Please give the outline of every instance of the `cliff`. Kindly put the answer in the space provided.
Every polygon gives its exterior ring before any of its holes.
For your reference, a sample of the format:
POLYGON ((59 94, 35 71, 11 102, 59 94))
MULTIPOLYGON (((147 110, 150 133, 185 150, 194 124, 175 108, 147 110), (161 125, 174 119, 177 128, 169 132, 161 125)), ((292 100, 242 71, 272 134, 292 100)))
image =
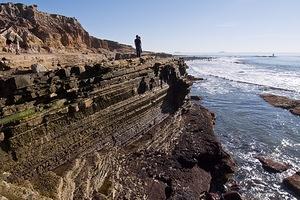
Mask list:
POLYGON ((22 51, 31 52, 49 52, 70 51, 74 52, 78 51, 81 52, 85 49, 90 51, 104 53, 108 51, 115 51, 125 53, 129 53, 133 51, 132 47, 130 46, 107 40, 103 40, 90 36, 88 33, 75 18, 67 17, 59 15, 46 13, 38 11, 36 5, 28 6, 22 4, 2 3, 0 6, 0 47, 1 51, 5 47, 5 43, 7 36, 13 38, 17 35, 20 39, 20 46, 22 51))
POLYGON ((25 71, 19 74, 6 76, 0 80, 1 107, 0 156, 0 196, 10 199, 171 199, 203 199, 208 192, 222 192, 229 173, 233 172, 234 164, 230 157, 222 148, 213 132, 214 115, 188 98, 190 83, 187 79, 185 70, 186 66, 182 59, 145 57, 141 59, 122 60, 86 66, 74 66, 42 73, 34 74, 25 71))
POLYGON ((234 171, 234 163, 231 158, 223 149, 213 132, 214 114, 191 100, 188 95, 192 77, 186 74, 186 65, 183 60, 174 58, 166 54, 155 54, 133 59, 132 47, 111 41, 97 39, 87 33, 76 19, 40 12, 35 5, 30 6, 8 3, 0 5, 0 49, 5 46, 7 36, 20 38, 21 56, 5 52, 0 64, 0 199, 54 199, 58 200, 75 199, 198 199, 205 199, 225 192, 224 185, 227 181, 228 175, 234 171))

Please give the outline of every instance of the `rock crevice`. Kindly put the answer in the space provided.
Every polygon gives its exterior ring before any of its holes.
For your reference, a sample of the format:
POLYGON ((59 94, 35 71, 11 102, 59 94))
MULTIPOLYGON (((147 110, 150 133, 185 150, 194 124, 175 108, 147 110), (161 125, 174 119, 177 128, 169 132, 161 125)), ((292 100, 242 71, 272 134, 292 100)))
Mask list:
POLYGON ((214 115, 204 108, 192 102, 187 97, 191 83, 186 77, 184 61, 172 58, 159 58, 150 57, 146 58, 122 61, 122 65, 108 62, 91 66, 75 66, 34 74, 11 75, 0 80, 6 86, 1 88, 1 128, 4 138, 0 143, 1 173, 8 174, 1 184, 14 187, 0 187, 0 195, 7 197, 8 191, 13 192, 18 189, 26 191, 21 198, 26 199, 26 194, 45 199, 135 199, 139 198, 156 199, 197 199, 208 192, 221 192, 227 176, 234 171, 234 163, 228 154, 224 151, 213 133, 214 115))

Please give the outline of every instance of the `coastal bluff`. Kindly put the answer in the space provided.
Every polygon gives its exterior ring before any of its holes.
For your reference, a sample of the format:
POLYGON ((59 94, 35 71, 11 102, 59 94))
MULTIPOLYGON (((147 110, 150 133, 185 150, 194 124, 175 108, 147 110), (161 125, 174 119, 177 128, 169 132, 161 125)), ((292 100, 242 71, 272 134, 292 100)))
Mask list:
MULTIPOLYGON (((142 58, 135 58, 134 49, 130 46, 107 40, 98 39, 89 35, 76 19, 38 11, 36 5, 29 6, 21 4, 6 3, 0 5, 0 49, 1 53, 0 70, 0 200, 18 199, 55 200, 87 199, 91 200, 114 199, 147 199, 151 200, 168 199, 207 199, 221 195, 227 191, 224 186, 235 169, 235 164, 230 155, 224 151, 213 131, 215 115, 188 97, 193 80, 186 72, 187 66, 183 60, 164 53, 144 53, 142 58), (20 38, 20 52, 8 51, 7 35, 20 38)), ((225 199, 230 199, 230 192, 225 199)))
POLYGON ((145 57, 140 59, 122 60, 86 66, 72 66, 41 73, 26 72, 1 78, 0 157, 0 195, 8 199, 140 199, 198 199, 209 192, 222 192, 228 175, 234 171, 234 164, 231 158, 222 148, 213 131, 214 115, 188 98, 190 83, 187 78, 186 66, 183 60, 171 58, 145 57))
POLYGON ((134 50, 131 46, 108 40, 103 39, 99 39, 90 35, 81 25, 76 18, 54 14, 50 14, 39 11, 37 5, 26 5, 19 3, 16 4, 12 3, 0 3, 0 46, 1 50, 6 47, 6 38, 13 38, 17 35, 20 41, 20 47, 22 52, 33 53, 75 52, 89 52, 100 53, 109 55, 113 51, 125 53, 124 52, 130 53, 134 50))

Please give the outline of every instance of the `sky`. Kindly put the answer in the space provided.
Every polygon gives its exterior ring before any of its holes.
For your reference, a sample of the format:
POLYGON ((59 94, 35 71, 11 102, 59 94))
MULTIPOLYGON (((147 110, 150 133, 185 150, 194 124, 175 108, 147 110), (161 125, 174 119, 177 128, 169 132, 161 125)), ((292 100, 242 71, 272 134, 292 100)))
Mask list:
MULTIPOLYGON (((222 51, 229 52, 281 52, 300 53, 300 0, 20 0, 18 1, 10 0, 10 2, 17 2, 30 5, 37 4, 39 10, 63 15, 73 17, 79 20, 82 25, 90 34, 99 38, 112 40, 127 44, 133 45, 133 41, 136 34, 142 36, 143 49, 160 52, 168 52, 172 53, 177 52, 218 52, 222 51)), ((7 2, 1 0, 2 3, 7 2)))

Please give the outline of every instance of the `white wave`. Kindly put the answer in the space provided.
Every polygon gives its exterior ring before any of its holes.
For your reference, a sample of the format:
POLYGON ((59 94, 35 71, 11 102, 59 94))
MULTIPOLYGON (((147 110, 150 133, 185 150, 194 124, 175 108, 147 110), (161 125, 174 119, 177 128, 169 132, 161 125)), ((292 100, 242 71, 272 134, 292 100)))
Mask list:
POLYGON ((258 66, 257 65, 247 64, 238 58, 232 57, 223 57, 221 58, 213 59, 212 61, 200 60, 189 61, 188 64, 190 66, 191 70, 205 76, 212 76, 233 81, 243 83, 254 84, 252 85, 263 86, 272 89, 282 90, 293 91, 300 94, 300 71, 290 70, 278 70, 275 65, 274 68, 258 66))

